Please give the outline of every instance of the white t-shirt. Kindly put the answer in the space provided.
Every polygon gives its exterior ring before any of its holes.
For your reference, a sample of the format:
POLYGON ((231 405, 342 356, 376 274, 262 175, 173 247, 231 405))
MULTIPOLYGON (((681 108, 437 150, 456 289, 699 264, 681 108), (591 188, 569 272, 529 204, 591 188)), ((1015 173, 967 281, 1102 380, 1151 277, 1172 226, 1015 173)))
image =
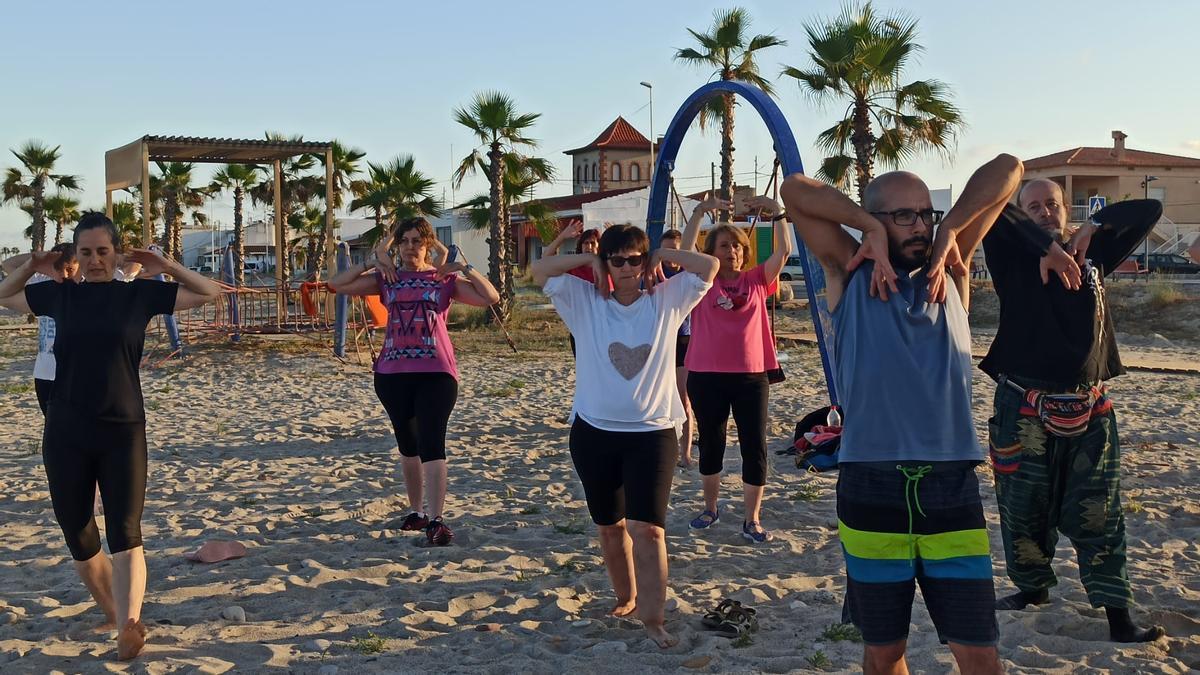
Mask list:
POLYGON ((639 432, 671 428, 685 420, 685 412, 677 391, 675 374, 676 338, 680 325, 712 285, 693 273, 683 272, 660 284, 628 306, 601 296, 592 284, 571 275, 564 274, 549 279, 543 289, 576 340, 576 382, 573 412, 598 429, 620 432, 639 432))
MULTIPOLYGON (((56 333, 56 327, 53 319, 45 316, 38 316, 38 352, 36 356, 32 375, 36 379, 54 381, 56 372, 56 362, 53 349, 56 333)), ((26 286, 36 283, 54 282, 53 278, 40 273, 36 273, 26 282, 26 286)))

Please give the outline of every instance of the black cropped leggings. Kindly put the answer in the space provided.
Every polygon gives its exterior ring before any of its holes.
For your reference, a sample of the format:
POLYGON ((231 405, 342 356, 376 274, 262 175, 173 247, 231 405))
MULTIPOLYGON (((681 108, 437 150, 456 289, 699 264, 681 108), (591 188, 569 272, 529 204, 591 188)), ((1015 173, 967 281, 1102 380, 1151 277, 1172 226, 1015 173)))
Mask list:
POLYGON ((421 463, 446 459, 446 436, 448 421, 457 400, 458 381, 448 373, 436 372, 432 373, 417 373, 375 374, 374 379, 375 390, 391 421, 400 453, 406 457, 420 457, 421 463))
POLYGON ((745 484, 757 486, 765 485, 767 473, 766 427, 769 383, 765 373, 721 373, 692 371, 688 373, 687 390, 696 422, 699 440, 699 469, 702 476, 721 473, 726 445, 726 428, 731 411, 737 427, 742 459, 742 477, 745 484))
POLYGON ((49 410, 43 436, 43 460, 55 515, 74 560, 86 561, 101 551, 100 537, 93 513, 95 489, 98 483, 105 512, 106 536, 110 553, 114 554, 142 546, 140 523, 144 504, 147 474, 147 449, 144 422, 118 423, 81 419, 73 415, 59 413, 52 404, 49 410))

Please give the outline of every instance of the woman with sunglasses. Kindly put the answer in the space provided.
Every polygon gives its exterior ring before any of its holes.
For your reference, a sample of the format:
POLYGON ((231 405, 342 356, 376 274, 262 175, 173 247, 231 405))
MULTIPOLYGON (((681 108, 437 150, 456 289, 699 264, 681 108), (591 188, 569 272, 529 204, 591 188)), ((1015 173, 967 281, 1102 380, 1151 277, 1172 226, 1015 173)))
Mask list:
MULTIPOLYGON (((763 263, 744 271, 751 249, 746 233, 732 224, 721 224, 709 231, 703 250, 721 263, 714 284, 692 313, 692 335, 685 364, 688 371, 688 389, 699 437, 699 467, 702 478, 704 510, 689 523, 693 529, 707 529, 720 519, 718 501, 728 419, 731 413, 737 426, 741 452, 744 502, 743 538, 755 543, 765 543, 774 537, 762 527, 760 514, 767 473, 766 431, 769 382, 767 372, 779 369, 765 301, 777 291, 779 275, 791 250, 786 220, 777 201, 763 195, 745 201, 745 208, 774 222, 773 253, 763 263)), ((682 249, 691 250, 698 239, 700 219, 695 212, 684 230, 682 249)))
POLYGON ((541 284, 570 331, 578 337, 573 421, 569 441, 572 459, 582 484, 591 517, 598 527, 602 555, 616 594, 615 617, 636 613, 652 639, 663 649, 678 642, 664 627, 667 569, 665 530, 666 511, 677 450, 675 427, 686 417, 675 384, 676 335, 687 314, 709 288, 719 265, 714 258, 691 251, 660 249, 648 256, 649 241, 644 231, 630 225, 614 225, 601 235, 598 254, 577 254, 542 258, 530 266, 535 282, 541 284), (653 270, 662 262, 679 265, 683 271, 655 286, 653 270), (591 267, 598 282, 591 285, 568 273, 583 264, 591 267))

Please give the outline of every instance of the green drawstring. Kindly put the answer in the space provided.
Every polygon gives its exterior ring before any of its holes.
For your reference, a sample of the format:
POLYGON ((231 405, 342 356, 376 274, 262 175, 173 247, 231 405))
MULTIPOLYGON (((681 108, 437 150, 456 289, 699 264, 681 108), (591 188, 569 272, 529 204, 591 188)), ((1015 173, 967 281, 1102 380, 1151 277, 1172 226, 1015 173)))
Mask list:
POLYGON ((923 518, 925 515, 919 501, 918 486, 920 480, 932 471, 933 466, 927 465, 909 468, 897 464, 896 468, 906 477, 905 492, 905 500, 908 519, 909 553, 909 562, 911 567, 915 558, 915 537, 913 533, 913 519, 912 504, 915 503, 917 510, 923 518), (912 503, 909 499, 910 487, 912 495, 912 503))

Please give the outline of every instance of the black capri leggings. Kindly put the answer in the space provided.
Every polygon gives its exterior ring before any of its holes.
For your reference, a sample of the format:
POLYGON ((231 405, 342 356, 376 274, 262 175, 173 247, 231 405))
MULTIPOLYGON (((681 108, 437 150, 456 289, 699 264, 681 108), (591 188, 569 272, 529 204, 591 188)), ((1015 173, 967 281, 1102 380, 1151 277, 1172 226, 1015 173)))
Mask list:
POLYGON ((614 525, 627 518, 664 527, 677 450, 676 440, 673 429, 639 432, 616 432, 597 429, 576 415, 569 437, 569 448, 574 465, 584 488, 587 505, 593 521, 600 526, 614 525))
POLYGON ((720 373, 691 371, 688 375, 687 391, 695 417, 699 440, 699 469, 702 476, 721 473, 726 445, 726 429, 731 410, 738 431, 742 460, 742 477, 745 484, 757 486, 765 485, 767 473, 766 427, 769 383, 765 373, 720 373))
POLYGON ((375 373, 374 382, 375 390, 391 421, 400 453, 406 457, 420 457, 421 463, 446 459, 446 436, 448 421, 457 399, 458 382, 451 374, 439 373, 405 373, 387 374, 375 373))
POLYGON ((40 409, 44 417, 46 416, 50 399, 53 391, 54 381, 35 378, 34 383, 35 391, 40 409))
POLYGON ((140 522, 144 505, 147 471, 147 451, 144 422, 116 423, 81 419, 73 415, 60 413, 51 405, 43 436, 43 460, 55 515, 74 560, 86 561, 101 551, 100 537, 93 513, 95 489, 98 484, 105 511, 106 536, 110 553, 114 554, 142 546, 140 522))

